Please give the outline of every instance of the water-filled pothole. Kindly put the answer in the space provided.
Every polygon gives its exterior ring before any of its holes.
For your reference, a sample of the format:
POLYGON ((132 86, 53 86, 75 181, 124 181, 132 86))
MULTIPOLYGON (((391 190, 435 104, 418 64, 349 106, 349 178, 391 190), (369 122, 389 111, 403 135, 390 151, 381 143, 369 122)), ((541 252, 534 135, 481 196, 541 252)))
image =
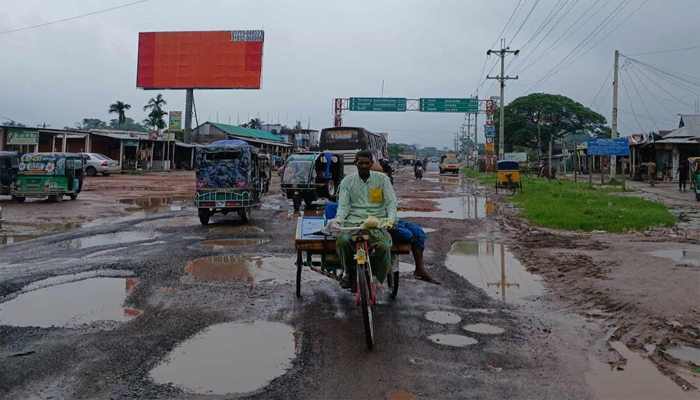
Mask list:
POLYGON ((468 196, 462 196, 458 197, 449 197, 429 200, 437 202, 437 211, 398 211, 398 217, 403 218, 414 218, 418 217, 431 218, 466 219, 477 219, 498 216, 498 211, 496 205, 491 200, 484 197, 468 196))
POLYGON ((126 209, 126 211, 133 212, 142 212, 146 214, 151 214, 170 211, 181 211, 187 207, 193 205, 193 197, 155 197, 153 198, 119 199, 119 203, 125 204, 133 206, 126 209))
POLYGON ((289 326, 273 322, 257 321, 253 323, 227 323, 211 326, 180 345, 171 352, 167 360, 156 367, 150 374, 153 380, 162 384, 172 383, 187 390, 197 393, 215 394, 244 393, 254 391, 265 386, 273 379, 282 375, 291 367, 291 363, 300 344, 300 335, 289 326))
POLYGON ((449 346, 458 347, 465 347, 471 345, 477 344, 479 342, 477 340, 466 336, 453 334, 433 334, 428 338, 435 343, 449 346))
POLYGON ((100 246, 135 242, 155 239, 159 234, 153 232, 125 231, 107 234, 101 234, 68 240, 59 244, 60 247, 72 249, 83 249, 100 246))
POLYGON ((456 324, 460 322, 462 318, 455 314, 450 312, 442 311, 431 311, 425 314, 425 318, 430 321, 442 324, 456 324))
POLYGON ((254 226, 246 225, 230 226, 225 225, 219 226, 212 227, 211 232, 222 235, 227 235, 250 234, 257 234, 262 233, 265 231, 262 229, 254 226))
POLYGON ((487 324, 483 324, 479 323, 480 324, 473 324, 467 325, 463 327, 466 331, 474 333, 485 334, 502 334, 505 330, 499 327, 487 324))
POLYGON ((541 278, 526 271, 524 267, 504 245, 491 242, 458 242, 453 245, 445 264, 449 269, 465 278, 471 283, 485 291, 490 297, 509 302, 523 302, 529 297, 541 294, 543 290, 541 278))
POLYGON ((652 256, 669 259, 680 263, 697 266, 700 266, 700 251, 695 251, 679 249, 674 250, 663 250, 655 251, 650 253, 652 256))
POLYGON ((34 239, 44 235, 0 235, 0 245, 9 245, 26 241, 34 239))
MULTIPOLYGON (((295 260, 286 258, 250 256, 246 255, 235 254, 229 255, 200 258, 189 263, 184 271, 202 281, 242 281, 250 283, 271 283, 278 284, 296 281, 296 275, 295 260)), ((305 268, 302 272, 302 280, 309 281, 316 281, 324 279, 322 275, 314 273, 305 268)))
POLYGON ((206 249, 211 250, 216 250, 249 247, 258 245, 269 242, 265 239, 255 238, 243 238, 241 239, 215 240, 205 241, 200 243, 200 246, 206 249))
POLYGON ((136 225, 137 227, 156 228, 179 227, 184 227, 195 226, 200 225, 200 221, 196 218, 173 217, 175 218, 165 218, 152 221, 148 221, 140 223, 136 225))
POLYGON ((46 287, 20 294, 15 299, 0 305, 0 324, 18 326, 52 327, 50 326, 73 327, 100 321, 126 322, 134 318, 140 311, 126 308, 122 306, 127 295, 137 281, 132 278, 93 278, 89 279, 46 287))
POLYGON ((667 349, 666 351, 667 354, 679 360, 691 362, 695 364, 700 365, 700 348, 693 347, 685 345, 681 345, 677 347, 667 349))

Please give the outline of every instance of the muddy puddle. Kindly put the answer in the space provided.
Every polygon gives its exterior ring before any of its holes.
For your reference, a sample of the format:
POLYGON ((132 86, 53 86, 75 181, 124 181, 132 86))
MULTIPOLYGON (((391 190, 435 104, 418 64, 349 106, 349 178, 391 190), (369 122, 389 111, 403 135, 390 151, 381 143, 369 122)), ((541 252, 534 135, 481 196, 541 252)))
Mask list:
POLYGON ((223 235, 228 235, 251 234, 257 234, 262 233, 265 231, 262 229, 254 226, 246 225, 233 226, 229 225, 224 225, 220 226, 214 226, 211 228, 211 232, 216 234, 223 235))
POLYGON ((148 221, 137 224, 136 227, 155 228, 180 227, 187 227, 200 225, 200 221, 196 218, 180 217, 173 218, 168 218, 160 219, 152 221, 148 221))
POLYGON ((126 231, 107 234, 99 234, 97 235, 74 239, 59 243, 60 247, 72 249, 84 249, 93 247, 117 244, 130 243, 141 241, 152 240, 159 236, 154 232, 126 231))
POLYGON ((674 250, 661 250, 648 253, 655 257, 663 258, 672 260, 679 263, 696 266, 700 266, 700 251, 695 251, 679 249, 674 250))
POLYGON ((403 391, 396 390, 392 390, 389 394, 388 399, 391 400, 419 400, 419 398, 415 395, 411 393, 403 391))
POLYGON ((425 314, 425 318, 430 321, 442 324, 456 324, 460 322, 462 318, 455 314, 450 312, 440 311, 431 311, 425 314))
POLYGON ((152 214, 161 212, 176 211, 183 211, 189 206, 193 206, 193 197, 156 197, 153 198, 120 199, 119 202, 131 206, 125 210, 129 212, 138 212, 146 214, 152 214))
POLYGON ((0 235, 0 245, 9 245, 38 238, 44 235, 13 235, 0 235))
POLYGON ((472 333, 483 334, 502 334, 505 330, 499 327, 487 324, 472 324, 462 327, 467 331, 472 333))
POLYGON ((140 311, 123 307, 124 300, 137 281, 132 278, 109 278, 101 277, 88 279, 51 286, 41 288, 21 294, 14 299, 0 305, 0 324, 18 326, 49 327, 53 326, 62 327, 74 327, 99 321, 127 322, 140 314, 140 311))
POLYGON ((164 362, 151 371, 150 376, 156 383, 167 384, 171 383, 188 391, 198 393, 215 394, 244 393, 254 391, 267 385, 271 380, 282 375, 291 367, 291 363, 296 354, 297 343, 299 336, 292 327, 280 323, 257 321, 253 323, 227 323, 211 326, 175 348, 164 362))
POLYGON ((401 218, 414 218, 418 217, 433 218, 466 219, 475 219, 491 217, 498 217, 498 212, 497 207, 494 202, 484 197, 472 196, 461 196, 457 197, 451 197, 436 199, 429 199, 437 203, 437 211, 399 211, 397 215, 401 218))
POLYGON ((614 369, 608 364, 592 358, 590 360, 590 371, 585 374, 586 381, 598 398, 606 399, 698 399, 697 391, 686 392, 669 378, 661 374, 653 363, 639 354, 630 350, 623 344, 619 342, 610 342, 611 346, 627 360, 626 365, 614 369))
POLYGON ((258 245, 269 242, 265 239, 255 238, 243 238, 241 239, 215 240, 204 241, 200 243, 200 246, 206 249, 211 250, 231 249, 249 247, 258 245))
POLYGON ((504 245, 491 242, 457 242, 453 246, 446 260, 446 265, 449 269, 465 278, 471 283, 485 291, 490 297, 507 302, 524 303, 528 299, 543 293, 543 285, 540 277, 527 272, 524 267, 504 245))
POLYGON ((476 344, 479 342, 477 340, 466 336, 453 334, 434 334, 428 337, 428 338, 435 343, 448 346, 459 347, 464 347, 476 344))
POLYGON ((677 359, 683 361, 691 362, 697 365, 700 365, 700 348, 697 348, 685 345, 679 345, 681 346, 667 349, 666 353, 672 357, 677 359))
MULTIPOLYGON (((189 263, 184 271, 202 281, 241 281, 249 283, 260 283, 281 284, 295 281, 296 275, 295 260, 291 258, 265 257, 235 254, 221 256, 200 258, 189 263)), ((303 269, 301 279, 310 281, 325 279, 322 275, 303 269)))

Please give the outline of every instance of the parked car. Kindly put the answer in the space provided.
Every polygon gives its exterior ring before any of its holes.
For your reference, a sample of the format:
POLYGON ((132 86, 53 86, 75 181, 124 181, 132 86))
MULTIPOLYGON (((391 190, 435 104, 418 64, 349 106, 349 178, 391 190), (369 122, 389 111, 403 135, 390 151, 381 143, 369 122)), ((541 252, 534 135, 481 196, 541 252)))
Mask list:
POLYGON ((85 157, 86 163, 85 171, 88 176, 94 176, 101 172, 105 177, 112 173, 116 173, 120 172, 120 167, 118 161, 112 159, 104 155, 97 153, 82 153, 85 157))

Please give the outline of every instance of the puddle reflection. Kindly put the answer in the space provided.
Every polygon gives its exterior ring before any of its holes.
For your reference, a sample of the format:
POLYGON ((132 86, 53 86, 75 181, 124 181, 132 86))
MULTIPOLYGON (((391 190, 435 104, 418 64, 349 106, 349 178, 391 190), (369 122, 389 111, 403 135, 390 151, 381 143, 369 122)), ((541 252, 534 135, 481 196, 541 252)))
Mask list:
POLYGON ((460 322, 462 318, 455 314, 450 312, 440 311, 431 311, 425 314, 425 318, 430 321, 442 324, 455 324, 460 322))
POLYGON ((242 239, 214 240, 206 241, 200 243, 200 246, 206 249, 211 250, 216 250, 249 247, 258 245, 269 242, 265 239, 255 238, 244 238, 242 239))
MULTIPOLYGON (((202 281, 242 281, 250 283, 256 283, 261 282, 275 284, 281 284, 295 281, 296 277, 295 260, 291 258, 264 257, 234 254, 221 256, 201 258, 190 262, 184 271, 202 281)), ((304 269, 302 276, 302 280, 323 280, 323 276, 304 269)))
POLYGON ((193 205, 193 197, 156 197, 154 198, 119 199, 120 203, 134 206, 126 209, 126 211, 133 212, 142 212, 146 214, 152 214, 160 212, 175 211, 181 211, 187 207, 193 205))
POLYGON ((102 234, 69 240, 59 244, 60 247, 72 249, 84 249, 99 246, 136 242, 155 239, 159 235, 154 232, 148 232, 128 231, 106 234, 102 234))
POLYGON ((44 235, 2 235, 4 236, 0 236, 0 245, 10 245, 12 244, 30 240, 43 236, 44 235))
POLYGON ((528 273, 523 266, 504 245, 491 242, 456 242, 448 255, 446 264, 449 269, 463 277, 476 286, 484 290, 491 297, 507 302, 524 302, 527 297, 537 295, 543 292, 543 286, 541 280, 538 276, 528 273))
POLYGON ((163 384, 171 383, 196 393, 219 394, 251 392, 265 386, 273 379, 284 374, 291 366, 292 361, 296 354, 295 333, 292 327, 280 323, 257 321, 253 323, 226 323, 212 326, 183 343, 173 350, 166 361, 157 366, 150 374, 154 381, 163 384))
POLYGON ((663 250, 655 251, 650 253, 652 256, 669 259, 677 262, 689 265, 700 266, 700 251, 694 251, 688 250, 679 249, 675 250, 663 250))
POLYGON ((434 211, 399 211, 397 215, 401 218, 414 218, 418 217, 433 218, 464 219, 477 219, 498 216, 498 210, 496 205, 491 200, 484 197, 470 196, 461 196, 459 197, 451 197, 435 199, 429 199, 436 202, 438 210, 434 211))
POLYGON ((433 334, 428 338, 435 343, 448 346, 459 347, 465 347, 471 345, 477 344, 479 342, 477 340, 466 336, 453 334, 433 334))
POLYGON ((133 278, 92 278, 43 288, 21 294, 11 301, 0 305, 0 324, 20 326, 49 327, 53 326, 72 327, 99 321, 107 321, 126 322, 139 315, 141 311, 130 309, 125 309, 121 306, 129 292, 138 282, 133 278))

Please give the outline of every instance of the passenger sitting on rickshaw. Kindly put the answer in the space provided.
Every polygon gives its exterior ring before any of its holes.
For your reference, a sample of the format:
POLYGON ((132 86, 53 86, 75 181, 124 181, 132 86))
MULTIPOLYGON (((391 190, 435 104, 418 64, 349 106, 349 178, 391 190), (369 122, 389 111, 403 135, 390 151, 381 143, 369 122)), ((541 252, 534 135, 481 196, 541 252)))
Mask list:
MULTIPOLYGON (((344 226, 358 226, 370 217, 379 218, 382 229, 372 229, 367 232, 369 237, 370 259, 373 273, 380 282, 384 281, 391 268, 391 253, 392 239, 387 229, 397 221, 397 199, 391 183, 388 177, 380 172, 370 171, 374 161, 371 152, 361 151, 356 154, 355 162, 358 172, 345 177, 341 183, 338 208, 336 216, 329 224, 344 226)), ((350 275, 354 273, 354 258, 355 250, 351 238, 357 232, 345 232, 336 239, 336 250, 344 270, 341 286, 345 288, 350 288, 353 281, 350 275)))
POLYGON ((401 219, 399 219, 390 232, 394 241, 401 243, 410 243, 415 262, 414 278, 422 280, 430 283, 441 284, 438 280, 433 277, 426 269, 424 265, 424 259, 423 255, 425 247, 425 243, 426 235, 423 229, 417 224, 401 219))

